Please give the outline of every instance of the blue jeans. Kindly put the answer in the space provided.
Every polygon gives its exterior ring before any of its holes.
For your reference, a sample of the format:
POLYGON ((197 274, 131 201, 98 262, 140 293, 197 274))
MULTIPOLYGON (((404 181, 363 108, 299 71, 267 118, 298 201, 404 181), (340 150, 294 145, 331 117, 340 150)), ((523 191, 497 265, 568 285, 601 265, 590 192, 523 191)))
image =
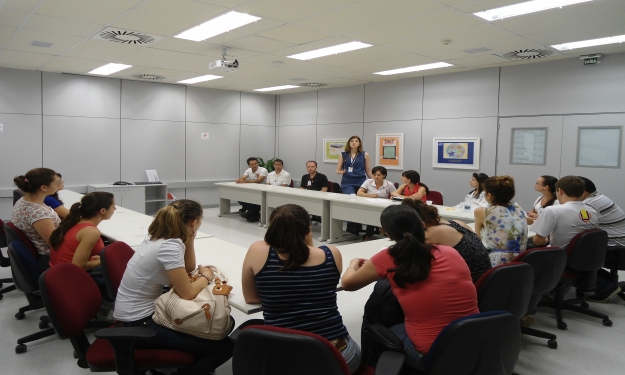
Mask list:
POLYGON ((163 349, 168 349, 188 352, 196 355, 197 359, 194 365, 188 369, 179 369, 178 374, 204 375, 213 371, 232 357, 234 345, 228 337, 221 340, 209 340, 171 330, 153 322, 150 317, 132 322, 124 322, 124 327, 147 327, 153 329, 156 333, 156 337, 144 340, 138 340, 136 345, 144 348, 163 349))
POLYGON ((361 357, 362 357, 360 348, 356 342, 348 335, 346 341, 347 346, 341 353, 345 360, 349 368, 350 374, 354 374, 360 366, 361 362, 361 357))
POLYGON ((402 341, 404 345, 405 363, 408 366, 419 371, 424 371, 424 358, 423 354, 417 351, 414 346, 407 334, 404 322, 390 327, 389 329, 402 341))

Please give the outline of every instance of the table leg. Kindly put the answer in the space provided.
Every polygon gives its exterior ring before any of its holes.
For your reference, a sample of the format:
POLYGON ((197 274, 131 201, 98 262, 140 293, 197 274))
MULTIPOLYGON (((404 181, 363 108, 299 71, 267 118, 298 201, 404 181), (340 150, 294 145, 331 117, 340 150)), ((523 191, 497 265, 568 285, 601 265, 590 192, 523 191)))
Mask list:
MULTIPOLYGON (((321 225, 321 236, 319 237, 319 241, 324 241, 328 240, 331 236, 330 235, 331 230, 330 229, 331 222, 330 211, 330 201, 323 201, 323 211, 321 216, 322 220, 321 225)), ((342 227, 342 222, 341 225, 342 227)))
POLYGON ((354 240, 358 238, 358 236, 351 235, 343 235, 343 220, 337 219, 332 218, 330 225, 330 237, 327 242, 330 243, 334 243, 346 241, 354 240))

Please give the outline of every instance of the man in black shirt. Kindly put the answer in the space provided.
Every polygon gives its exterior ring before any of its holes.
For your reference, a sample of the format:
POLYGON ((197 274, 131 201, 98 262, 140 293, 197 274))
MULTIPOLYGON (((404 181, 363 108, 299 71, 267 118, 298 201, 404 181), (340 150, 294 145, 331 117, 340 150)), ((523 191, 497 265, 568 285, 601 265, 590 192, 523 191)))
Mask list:
POLYGON ((308 174, 302 176, 300 188, 310 190, 328 192, 328 181, 327 177, 323 174, 317 172, 317 165, 316 161, 311 160, 306 163, 308 174))

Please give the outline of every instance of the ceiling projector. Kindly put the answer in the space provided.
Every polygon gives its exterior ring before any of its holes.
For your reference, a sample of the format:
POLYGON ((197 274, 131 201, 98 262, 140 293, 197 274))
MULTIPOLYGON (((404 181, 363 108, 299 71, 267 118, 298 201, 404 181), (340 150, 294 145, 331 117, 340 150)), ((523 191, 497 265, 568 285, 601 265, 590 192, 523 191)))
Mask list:
POLYGON ((237 60, 232 61, 222 60, 215 60, 217 61, 210 62, 209 65, 209 70, 213 70, 223 72, 230 72, 238 70, 239 64, 237 60))

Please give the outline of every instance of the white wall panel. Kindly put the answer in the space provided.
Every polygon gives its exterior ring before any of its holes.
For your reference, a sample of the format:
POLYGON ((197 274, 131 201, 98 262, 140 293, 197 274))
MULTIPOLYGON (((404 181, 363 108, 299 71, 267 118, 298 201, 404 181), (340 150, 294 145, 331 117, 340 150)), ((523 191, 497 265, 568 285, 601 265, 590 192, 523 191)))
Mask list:
POLYGON ((248 168, 246 163, 247 157, 260 157, 265 161, 266 161, 274 157, 275 151, 275 142, 276 136, 275 131, 275 127, 241 125, 240 151, 239 176, 248 168))
MULTIPOLYGON (((200 123, 196 123, 186 122, 186 181, 236 179, 239 175, 239 157, 240 125, 200 123), (209 133, 209 140, 201 140, 201 133, 209 133)), ((185 164, 181 164, 178 168, 182 169, 185 164)), ((191 189, 186 189, 188 194, 191 189)))
POLYGON ((78 116, 85 117, 120 118, 120 80, 118 79, 43 72, 43 115, 78 116))
MULTIPOLYGON (((98 183, 111 183, 120 180, 120 119, 50 116, 43 116, 43 157, 46 166, 62 174, 64 180, 68 186, 93 184, 98 183)), ((132 160, 128 164, 133 165, 132 160)))
POLYGON ((276 126, 276 96, 263 94, 254 94, 245 92, 241 92, 241 124, 251 125, 276 126))
POLYGON ((482 172, 492 176, 495 172, 496 149, 497 135, 497 117, 487 118, 445 119, 433 120, 423 120, 421 172, 421 180, 431 189, 443 193, 445 205, 454 205, 461 202, 470 189, 469 181, 476 170, 436 169, 432 167, 433 137, 463 137, 480 137, 481 141, 480 160, 480 168, 478 172, 482 172))
POLYGON ((563 125, 562 148, 561 176, 570 175, 577 175, 586 177, 593 181, 598 189, 613 200, 620 208, 625 208, 625 195, 623 187, 625 184, 625 174, 623 171, 625 167, 625 153, 623 149, 625 145, 625 114, 607 114, 603 115, 595 115, 565 116, 563 125), (621 136, 620 168, 602 168, 580 167, 576 166, 577 157, 578 127, 601 127, 604 126, 621 126, 624 128, 621 136))
POLYGON ((121 180, 128 181, 147 181, 146 170, 157 170, 160 181, 185 181, 185 122, 175 122, 121 119, 121 180))
POLYGON ((237 91, 220 90, 196 87, 187 87, 186 112, 186 120, 192 122, 202 122, 232 124, 240 124, 241 120, 241 93, 237 91))
POLYGON ((28 70, 21 70, 5 68, 0 68, 0 113, 35 114, 42 114, 41 93, 41 72, 28 70))
POLYGON ((405 170, 411 169, 419 171, 421 167, 421 126, 422 120, 413 120, 409 121, 372 122, 364 124, 364 149, 369 152, 371 160, 371 168, 375 167, 378 163, 376 159, 376 149, 375 151, 376 134, 391 133, 404 133, 404 141, 403 170, 396 170, 388 169, 387 179, 392 182, 397 182, 401 183, 401 173, 405 170))
POLYGON ((121 118, 128 119, 154 120, 165 121, 185 121, 185 86, 159 83, 123 80, 121 84, 121 118))
POLYGON ((600 60, 600 64, 584 66, 581 60, 576 57, 570 59, 541 63, 503 67, 501 73, 500 116, 556 114, 579 114, 586 113, 619 112, 625 111, 625 53, 606 55, 600 60))
POLYGON ((365 122, 422 119, 423 77, 416 78, 404 79, 387 82, 371 83, 365 85, 365 94, 364 117, 365 122))
MULTIPOLYGON (((323 163, 324 150, 323 139, 343 139, 347 140, 350 136, 357 135, 363 140, 363 149, 366 144, 365 142, 362 123, 352 123, 350 124, 341 124, 317 125, 316 138, 317 149, 316 154, 318 165, 318 170, 322 173, 326 174, 329 180, 331 181, 340 183, 342 176, 337 174, 336 171, 337 163, 323 163)), ((365 149, 371 156, 372 149, 365 149)))
MULTIPOLYGON (((219 205, 219 188, 194 188, 192 189, 186 189, 186 198, 194 200, 198 202, 204 206, 215 206, 215 207, 219 205)), ((215 234, 213 232, 213 228, 207 227, 202 227, 201 230, 207 233, 215 234)), ((244 220, 241 222, 246 224, 248 223, 244 220)), ((237 202, 230 202, 233 203, 237 202)))
POLYGON ((339 124, 363 122, 364 94, 364 85, 356 85, 354 86, 342 87, 330 89, 318 90, 318 111, 317 124, 339 124))
POLYGON ((279 144, 277 156, 285 162, 284 169, 290 173, 293 179, 299 180, 302 175, 306 174, 306 162, 309 160, 316 160, 320 168, 323 164, 323 159, 321 154, 316 156, 316 144, 315 140, 317 136, 315 124, 305 126, 283 126, 278 128, 279 144))
POLYGON ((499 68, 492 68, 459 73, 437 75, 424 78, 423 119, 429 119, 498 116, 498 100, 499 68))
POLYGON ((310 92, 305 92, 293 94, 280 95, 279 98, 280 103, 279 108, 279 126, 288 125, 308 125, 317 123, 317 101, 318 91, 308 91, 310 92))
MULTIPOLYGON (((4 130, 0 134, 0 188, 15 188, 13 178, 24 173, 33 168, 42 167, 42 122, 41 115, 10 114, 0 113, 0 121, 3 125, 4 130)), ((47 166, 45 162, 43 166, 47 166)))

